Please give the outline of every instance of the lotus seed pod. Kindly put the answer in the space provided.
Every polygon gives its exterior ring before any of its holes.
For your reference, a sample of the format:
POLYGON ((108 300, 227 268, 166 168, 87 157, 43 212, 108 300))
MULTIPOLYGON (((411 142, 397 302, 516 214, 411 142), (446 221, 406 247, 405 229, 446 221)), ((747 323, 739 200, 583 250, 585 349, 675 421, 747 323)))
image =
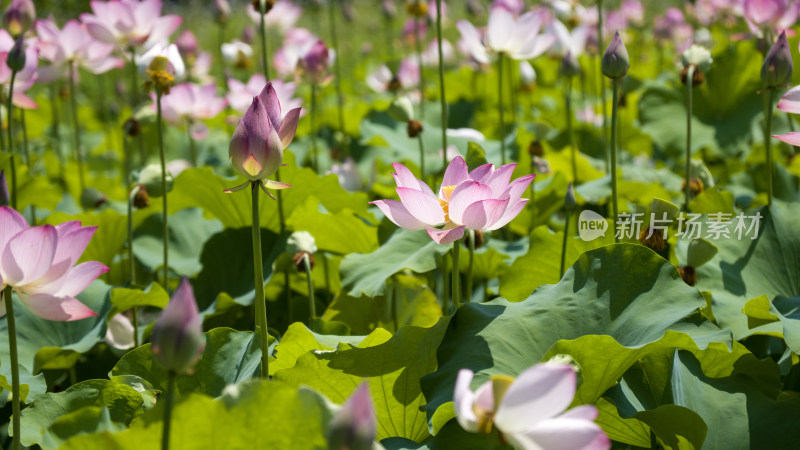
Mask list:
MULTIPOLYGON (((138 183, 144 186, 149 196, 155 198, 161 197, 164 194, 161 177, 161 167, 157 164, 150 164, 139 172, 138 183)), ((166 171, 166 178, 167 192, 171 191, 173 182, 173 178, 170 172, 166 171)))
POLYGON ((686 67, 693 65, 702 72, 706 73, 711 69, 711 65, 713 61, 710 51, 704 47, 697 45, 693 45, 684 51, 681 57, 682 63, 686 67))
POLYGON ((387 111, 387 112, 393 119, 404 123, 414 119, 414 109, 410 99, 406 96, 402 96, 395 99, 391 104, 387 111))
POLYGON ((700 238, 690 240, 687 251, 687 264, 693 268, 697 268, 709 261, 717 254, 718 250, 716 246, 707 240, 700 238))

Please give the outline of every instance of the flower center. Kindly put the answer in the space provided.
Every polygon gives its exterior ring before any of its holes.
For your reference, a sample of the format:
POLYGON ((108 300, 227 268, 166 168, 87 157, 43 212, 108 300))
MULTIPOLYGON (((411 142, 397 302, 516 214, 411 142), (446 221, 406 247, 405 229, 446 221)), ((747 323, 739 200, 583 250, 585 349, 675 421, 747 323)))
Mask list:
POLYGON ((175 81, 174 75, 170 73, 170 62, 166 57, 160 56, 156 56, 149 65, 146 71, 151 80, 154 85, 166 94, 169 94, 169 89, 175 81))
POLYGON ((444 213, 444 218, 446 222, 450 222, 449 215, 449 198, 456 186, 455 185, 451 186, 445 186, 441 187, 443 198, 439 198, 438 200, 442 209, 444 213))

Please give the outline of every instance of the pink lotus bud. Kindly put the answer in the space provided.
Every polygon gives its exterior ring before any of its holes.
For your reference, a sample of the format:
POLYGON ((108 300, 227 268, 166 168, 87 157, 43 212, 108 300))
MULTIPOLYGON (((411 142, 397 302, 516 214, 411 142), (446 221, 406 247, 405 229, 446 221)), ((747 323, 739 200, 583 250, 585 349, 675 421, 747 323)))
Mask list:
POLYGON ((328 449, 333 450, 367 450, 371 448, 376 435, 376 422, 374 406, 370 394, 368 383, 362 382, 356 390, 333 418, 330 425, 328 449))
POLYGON ((184 60, 193 61, 195 60, 197 55, 198 43, 196 38, 192 32, 188 30, 184 30, 176 40, 176 45, 181 56, 184 60))
POLYGON ((783 86, 790 80, 793 67, 791 54, 785 31, 782 31, 778 38, 765 57, 761 70, 761 77, 767 88, 775 88, 783 86))
POLYGON ((178 374, 189 373, 202 354, 205 344, 202 332, 202 322, 190 283, 184 278, 165 309, 161 313, 153 328, 152 339, 152 349, 154 357, 159 363, 169 371, 178 374))
POLYGON ((36 14, 35 7, 32 0, 12 0, 6 9, 3 18, 3 23, 12 36, 18 36, 22 34, 31 27, 36 18, 36 14))
POLYGON ((623 42, 618 32, 616 32, 609 45, 602 59, 601 66, 602 73, 608 77, 614 79, 622 78, 627 74, 629 67, 629 59, 627 51, 623 42))
POLYGON ((306 77, 313 83, 320 83, 324 81, 326 76, 329 64, 329 50, 322 40, 317 40, 303 58, 298 61, 298 69, 302 75, 306 77))

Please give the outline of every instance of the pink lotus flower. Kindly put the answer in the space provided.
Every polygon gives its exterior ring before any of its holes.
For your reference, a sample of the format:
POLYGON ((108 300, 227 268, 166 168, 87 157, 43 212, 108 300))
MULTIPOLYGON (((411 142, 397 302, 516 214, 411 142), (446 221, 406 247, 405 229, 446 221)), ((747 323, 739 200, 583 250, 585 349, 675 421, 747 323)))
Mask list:
MULTIPOLYGON (((283 34, 292 28, 302 14, 302 9, 298 6, 291 2, 286 0, 278 0, 273 4, 271 8, 264 16, 265 26, 267 30, 276 30, 283 34)), ((260 11, 257 11, 252 2, 248 2, 246 9, 248 16, 258 25, 260 25, 261 17, 260 11)))
POLYGON ((41 57, 51 63, 49 66, 40 67, 38 74, 41 80, 45 82, 54 81, 65 77, 72 66, 77 65, 95 74, 100 74, 123 66, 123 61, 110 55, 114 49, 113 45, 103 43, 93 38, 87 29, 86 25, 80 23, 76 20, 69 20, 60 31, 55 24, 47 20, 37 20, 35 24, 36 31, 39 38, 38 47, 41 57))
MULTIPOLYGON (((96 278, 109 270, 104 264, 92 261, 74 266, 88 244, 97 227, 82 227, 79 221, 66 222, 55 227, 49 225, 30 227, 22 215, 7 206, 0 207, 0 247, 2 254, 0 261, 0 278, 3 288, 11 286, 25 307, 36 316, 52 321, 72 321, 98 315, 74 297, 81 292, 96 278)), ((5 314, 5 306, 1 305, 0 316, 5 314)))
POLYGON ((395 92, 400 91, 406 91, 414 89, 418 86, 420 73, 418 64, 414 58, 405 58, 401 63, 396 77, 386 65, 381 66, 378 70, 367 76, 366 82, 369 87, 376 92, 381 93, 389 91, 395 92))
MULTIPOLYGON (((15 79, 12 102, 15 106, 27 109, 35 109, 39 107, 34 101, 24 93, 31 88, 38 79, 37 73, 38 57, 38 53, 33 45, 28 45, 25 51, 25 65, 21 71, 17 72, 15 79)), ((3 87, 4 95, 8 96, 8 91, 12 74, 12 70, 7 65, 8 56, 15 43, 13 39, 6 30, 0 30, 0 84, 3 87)))
MULTIPOLYGON (((191 83, 182 83, 171 88, 169 94, 162 95, 162 116, 164 120, 175 126, 192 125, 192 138, 199 140, 204 139, 208 133, 208 129, 199 121, 212 118, 218 115, 226 106, 226 99, 216 96, 216 84, 201 86, 191 83)), ((155 93, 150 93, 153 100, 152 108, 156 110, 155 93)))
POLYGON ((480 35, 475 27, 470 22, 463 20, 456 23, 463 39, 469 46, 472 57, 479 62, 484 64, 489 62, 489 52, 503 53, 516 60, 532 59, 544 52, 556 41, 556 37, 548 34, 539 35, 539 30, 545 25, 542 15, 535 11, 531 11, 515 19, 512 13, 503 7, 496 7, 491 10, 486 34, 485 43, 481 41, 480 35))
POLYGON ((496 168, 491 164, 484 164, 469 172, 463 157, 459 156, 451 161, 445 172, 442 185, 437 196, 423 181, 414 177, 409 169, 398 163, 392 164, 396 172, 392 174, 397 184, 396 192, 401 200, 380 200, 372 202, 394 223, 404 229, 413 230, 426 229, 430 237, 439 244, 451 243, 462 238, 466 227, 476 230, 493 230, 501 228, 517 216, 529 200, 520 197, 536 175, 528 175, 509 182, 516 164, 509 164, 496 168))
POLYGON ((373 448, 373 443, 376 437, 377 428, 375 408, 371 396, 368 382, 362 381, 360 385, 342 406, 340 410, 336 412, 330 422, 328 435, 329 449, 368 449, 373 448))
POLYGON ((184 278, 154 325, 151 339, 153 356, 156 361, 169 371, 179 374, 189 373, 200 358, 205 347, 204 337, 202 331, 202 319, 199 314, 192 287, 189 283, 187 278, 184 278))
MULTIPOLYGON (((236 79, 232 78, 228 79, 228 91, 227 99, 228 103, 232 109, 239 112, 243 115, 251 104, 254 96, 258 96, 267 82, 263 75, 259 74, 253 74, 246 84, 236 79)), ((273 80, 272 85, 276 93, 279 103, 281 106, 282 115, 281 120, 291 110, 298 108, 302 105, 302 100, 297 98, 293 98, 297 86, 295 82, 284 82, 280 80, 273 80)), ((306 112, 301 110, 301 117, 306 112)))
POLYGON ((800 2, 789 0, 744 0, 743 9, 743 14, 750 29, 759 36, 762 30, 779 30, 793 27, 797 21, 800 10, 800 2))
POLYGON ((332 53, 322 40, 318 39, 299 60, 297 64, 297 72, 304 78, 314 84, 323 84, 328 82, 333 76, 328 74, 329 67, 333 62, 332 53))
POLYGON ((22 34, 30 28, 36 18, 36 13, 34 4, 32 0, 12 0, 8 5, 3 16, 3 23, 13 35, 17 36, 22 34))
POLYGON ((279 75, 283 77, 292 76, 295 72, 299 61, 312 47, 317 42, 318 38, 308 30, 303 28, 293 28, 286 35, 282 46, 275 53, 273 57, 273 65, 279 75))
POLYGON ((94 14, 82 14, 80 17, 94 38, 102 42, 115 45, 122 49, 130 47, 139 48, 147 48, 168 38, 182 24, 182 18, 176 15, 160 16, 162 5, 160 0, 112 0, 107 2, 91 1, 91 7, 94 14))
POLYGON ((474 373, 466 368, 459 371, 454 392, 454 405, 458 422, 465 430, 473 432, 488 431, 493 426, 501 432, 504 439, 515 447, 524 450, 573 449, 610 449, 610 441, 601 428, 593 422, 598 416, 598 410, 592 405, 582 405, 565 411, 572 401, 576 390, 576 372, 569 364, 547 362, 535 365, 524 371, 512 382, 510 377, 497 376, 483 384, 474 392, 469 388, 474 373), (507 389, 504 394, 493 392, 496 388, 507 389))
POLYGON ((299 118, 300 108, 296 108, 288 112, 283 120, 281 120, 281 107, 274 89, 271 83, 267 83, 261 93, 253 99, 251 106, 239 122, 233 135, 229 147, 229 156, 234 170, 250 180, 239 186, 226 190, 226 192, 233 192, 242 189, 253 181, 260 181, 261 185, 267 189, 284 189, 291 186, 267 179, 277 171, 281 164, 284 149, 289 145, 295 134, 299 118))

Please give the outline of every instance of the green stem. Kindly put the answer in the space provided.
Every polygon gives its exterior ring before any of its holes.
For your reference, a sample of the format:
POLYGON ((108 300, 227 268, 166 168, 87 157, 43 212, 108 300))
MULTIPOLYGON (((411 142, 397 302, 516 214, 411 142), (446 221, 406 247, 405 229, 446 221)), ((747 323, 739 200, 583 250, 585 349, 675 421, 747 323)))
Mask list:
POLYGON ((618 213, 617 180, 617 155, 616 144, 618 99, 619 79, 612 79, 612 106, 611 129, 610 157, 611 161, 611 180, 613 213, 612 220, 614 224, 615 242, 620 242, 616 232, 618 213))
POLYGON ((420 98, 419 111, 420 121, 424 121, 425 85, 424 70, 422 60, 422 39, 419 37, 421 28, 420 23, 420 19, 418 16, 412 20, 414 20, 414 38, 416 49, 418 66, 419 68, 419 84, 420 98))
MULTIPOLYGON (((334 14, 334 0, 328 0, 328 10, 329 22, 331 33, 331 43, 336 56, 334 63, 334 71, 335 85, 337 96, 337 107, 339 131, 344 133, 344 99, 341 84, 341 60, 342 53, 339 51, 338 38, 336 27, 336 22, 334 14)), ((345 146, 345 156, 349 155, 349 146, 345 146)))
POLYGON ((328 255, 324 252, 320 252, 322 263, 325 282, 326 296, 326 300, 329 305, 332 301, 331 298, 330 272, 329 270, 328 255))
POLYGON ((175 393, 175 383, 176 375, 174 371, 169 371, 168 374, 167 390, 164 394, 165 398, 164 403, 165 401, 163 424, 161 447, 162 450, 168 450, 170 442, 170 434, 172 410, 173 408, 175 393))
POLYGON ((220 21, 218 28, 218 45, 217 43, 218 58, 220 70, 220 79, 222 82, 224 92, 228 92, 227 76, 226 71, 225 61, 222 52, 221 48, 223 43, 225 43, 225 24, 220 21))
POLYGON ((566 122, 568 137, 571 149, 571 159, 572 167, 573 183, 577 184, 578 179, 577 170, 577 153, 572 124, 572 112, 571 103, 573 79, 572 75, 567 77, 565 96, 566 122))
POLYGON ((499 122, 500 136, 501 158, 501 164, 506 165, 505 142, 505 129, 503 105, 503 67, 504 53, 499 53, 497 62, 498 78, 498 104, 499 122))
POLYGON ((69 83, 70 93, 69 91, 71 113, 73 125, 74 145, 74 151, 78 166, 78 171, 80 191, 82 193, 85 188, 85 182, 83 164, 83 157, 81 147, 81 143, 76 96, 76 85, 74 73, 76 70, 74 61, 68 69, 69 77, 69 83))
POLYGON ((9 339, 10 364, 12 379, 12 411, 13 433, 13 439, 12 450, 19 450, 21 433, 20 428, 20 384, 16 334, 15 321, 12 298, 12 290, 11 286, 6 286, 3 292, 6 310, 7 324, 9 339))
POLYGON ((571 213, 567 212, 564 228, 564 235, 562 245, 561 259, 560 268, 560 279, 563 275, 565 270, 566 255, 569 230, 569 224, 570 214, 571 213))
POLYGON ((772 158, 771 143, 771 127, 773 111, 773 105, 775 92, 775 88, 768 88, 768 91, 767 100, 768 98, 765 128, 765 138, 766 160, 767 169, 768 199, 768 206, 772 206, 773 192, 773 172, 774 170, 772 158))
POLYGON ((254 306, 256 317, 255 321, 260 333, 262 351, 261 378, 267 379, 269 375, 269 361, 268 350, 269 346, 267 325, 268 327, 267 315, 264 291, 264 283, 263 268, 260 227, 259 200, 259 181, 251 182, 252 204, 252 234, 255 290, 254 306))
POLYGON ((472 300, 473 272, 473 268, 475 248, 475 230, 471 229, 468 230, 469 234, 469 254, 467 275, 466 282, 466 298, 468 302, 472 300))
MULTIPOLYGON (((424 181, 424 176, 426 171, 425 158, 425 153, 424 142, 422 136, 422 132, 420 132, 417 137, 420 156, 420 179, 424 181)), ((446 151, 443 150, 444 156, 444 169, 447 166, 446 161, 446 151)))
MULTIPOLYGON (((131 46, 128 50, 130 55, 131 63, 130 67, 131 79, 131 116, 135 115, 139 100, 139 91, 138 68, 135 62, 135 49, 131 46)), ((136 139, 140 156, 140 164, 144 166, 146 162, 147 158, 144 146, 144 141, 141 133, 135 137, 136 139)))
POLYGON ((261 46, 262 66, 264 75, 267 80, 271 79, 270 78, 268 67, 268 58, 267 43, 265 23, 265 17, 264 17, 266 13, 265 8, 266 0, 259 0, 260 18, 260 34, 261 46))
POLYGON ((453 302, 456 312, 460 306, 460 293, 459 262, 460 244, 460 240, 456 240, 453 244, 452 254, 453 256, 452 279, 452 286, 451 286, 453 302))
POLYGON ((686 106, 687 110, 686 127, 686 137, 685 188, 684 187, 685 195, 684 211, 688 211, 691 191, 690 185, 691 173, 691 147, 692 131, 691 124, 693 103, 692 94, 692 81, 695 69, 695 65, 690 65, 688 68, 686 78, 686 106))
MULTIPOLYGON (((131 286, 135 285, 135 262, 133 248, 133 220, 132 216, 133 212, 133 202, 140 189, 139 185, 136 185, 131 191, 127 203, 127 229, 128 251, 130 274, 130 284, 131 286)), ((134 344, 135 348, 139 348, 138 321, 138 308, 134 307, 132 310, 133 317, 134 339, 134 344)), ((123 134, 123 142, 127 148, 127 141, 123 134)))
POLYGON ((308 288, 309 308, 310 313, 309 324, 311 326, 313 326, 313 319, 317 318, 316 312, 316 308, 314 292, 314 287, 311 272, 311 265, 310 260, 308 254, 304 253, 303 258, 303 262, 304 268, 306 275, 308 288))
POLYGON ((10 162, 11 166, 11 176, 12 180, 11 195, 11 202, 12 208, 17 209, 17 186, 16 173, 15 154, 13 140, 12 118, 13 104, 13 92, 14 84, 17 72, 12 70, 12 75, 10 80, 9 93, 7 100, 7 126, 8 146, 8 150, 11 156, 10 162))
POLYGON ((443 315, 449 315, 448 295, 450 291, 450 287, 448 272, 448 255, 446 254, 441 256, 441 262, 443 286, 442 293, 442 301, 443 315))
MULTIPOLYGON (((282 191, 277 189, 276 195, 278 206, 279 226, 279 230, 282 235, 285 233, 286 229, 284 213, 282 197, 282 191)), ((281 182, 280 173, 280 168, 275 172, 276 181, 281 182)))
POLYGON ((162 228, 163 238, 163 285, 165 289, 169 289, 168 286, 168 216, 166 170, 166 159, 163 141, 163 131, 162 108, 161 100, 162 96, 161 88, 156 87, 156 93, 157 115, 157 130, 161 169, 161 182, 163 202, 163 224, 162 228))
POLYGON ((286 295, 287 309, 287 315, 290 323, 292 323, 293 312, 292 299, 291 287, 290 282, 290 274, 288 268, 284 270, 284 283, 286 295))
POLYGON ((311 97, 309 114, 310 116, 310 124, 311 128, 310 131, 312 143, 312 156, 313 168, 316 173, 319 174, 319 164, 318 145, 316 123, 316 118, 317 84, 312 82, 311 87, 311 97))
POLYGON ((186 128, 189 147, 189 154, 190 160, 192 167, 198 167, 197 162, 197 156, 196 145, 195 141, 192 137, 191 132, 191 123, 187 122, 186 128))
POLYGON ((53 149, 55 152, 58 159, 60 176, 63 181, 65 175, 64 158, 61 149, 60 120, 59 106, 57 95, 56 83, 51 83, 49 86, 49 91, 52 113, 52 129, 53 149))
MULTIPOLYGON (((29 147, 25 109, 20 108, 20 125, 22 133, 23 143, 23 155, 25 159, 25 164, 28 166, 29 172, 32 170, 32 164, 30 156, 29 147)), ((36 214, 36 207, 32 204, 30 205, 31 213, 31 224, 35 225, 37 221, 36 214)))
POLYGON ((436 18, 437 35, 438 57, 439 85, 440 91, 441 112, 442 120, 441 133, 442 131, 442 144, 444 163, 444 168, 446 165, 447 133, 446 135, 447 125, 447 106, 445 90, 444 73, 443 47, 442 26, 442 0, 436 0, 437 17, 436 18))
POLYGON ((517 94, 518 90, 516 86, 515 67, 514 61, 511 58, 506 59, 507 68, 506 69, 508 78, 509 88, 509 98, 511 107, 512 119, 512 123, 516 124, 518 120, 518 98, 517 94))
POLYGON ((389 282, 386 288, 386 299, 390 306, 391 310, 391 315, 394 327, 394 331, 396 334, 399 329, 398 309, 397 304, 397 297, 395 294, 395 287, 393 283, 389 282))
POLYGON ((602 55, 602 46, 605 42, 603 38, 603 0, 597 0, 598 16, 597 28, 598 44, 598 59, 597 63, 600 92, 602 101, 603 123, 603 137, 606 138, 608 134, 607 106, 606 105, 607 101, 606 92, 604 85, 604 76, 601 70, 600 71, 602 55))

